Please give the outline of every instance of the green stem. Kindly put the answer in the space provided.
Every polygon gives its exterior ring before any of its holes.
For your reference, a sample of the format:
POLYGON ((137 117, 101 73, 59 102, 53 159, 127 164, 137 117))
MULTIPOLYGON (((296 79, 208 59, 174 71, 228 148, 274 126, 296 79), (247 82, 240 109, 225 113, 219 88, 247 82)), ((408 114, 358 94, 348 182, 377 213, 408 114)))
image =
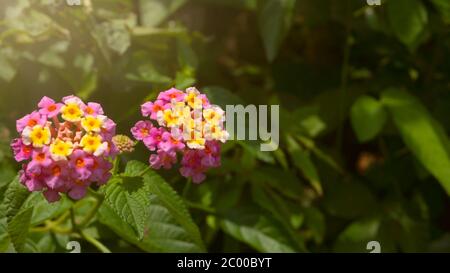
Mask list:
POLYGON ((71 218, 72 226, 73 231, 77 232, 81 237, 94 246, 100 251, 103 253, 111 253, 111 251, 99 241, 94 238, 81 229, 79 225, 77 225, 75 218, 75 211, 73 207, 70 210, 70 214, 71 218))
POLYGON ((204 206, 200 204, 194 203, 185 199, 184 200, 184 201, 189 208, 197 209, 203 211, 207 213, 213 214, 217 214, 216 210, 213 208, 204 206))
POLYGON ((104 245, 99 241, 97 240, 93 237, 84 232, 85 231, 80 230, 79 233, 83 239, 84 239, 90 243, 103 253, 111 253, 111 251, 104 245))

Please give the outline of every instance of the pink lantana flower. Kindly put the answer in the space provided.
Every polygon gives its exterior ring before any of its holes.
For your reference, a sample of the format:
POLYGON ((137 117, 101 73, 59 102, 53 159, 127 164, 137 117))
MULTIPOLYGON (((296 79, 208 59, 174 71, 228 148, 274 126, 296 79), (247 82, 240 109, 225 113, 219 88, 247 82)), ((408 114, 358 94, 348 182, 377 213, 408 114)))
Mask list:
POLYGON ((149 121, 138 121, 135 125, 131 130, 131 132, 135 139, 140 140, 142 140, 141 141, 150 136, 150 130, 151 130, 153 126, 151 122, 149 121))
POLYGON ((48 187, 49 188, 53 190, 56 189, 61 189, 65 186, 66 182, 66 178, 68 177, 69 173, 68 168, 69 170, 68 165, 66 161, 60 161, 56 162, 52 162, 52 163, 49 167, 45 169, 44 174, 45 172, 45 179, 44 177, 45 182, 48 187))
POLYGON ((27 169, 28 170, 34 173, 40 173, 42 168, 48 167, 52 164, 52 160, 50 155, 48 151, 48 147, 44 147, 44 148, 36 150, 33 150, 32 155, 32 159, 29 163, 27 169))
POLYGON ((75 96, 67 96, 62 99, 62 103, 47 97, 43 97, 38 104, 39 110, 25 116, 15 123, 20 137, 12 141, 11 145, 16 161, 24 161, 20 175, 20 181, 30 191, 43 191, 44 197, 50 202, 54 202, 60 199, 63 193, 74 199, 80 199, 86 194, 87 188, 93 183, 100 185, 107 183, 111 175, 112 164, 110 162, 119 152, 112 139, 115 135, 116 124, 104 114, 100 104, 92 102, 86 104, 79 98, 75 96))
POLYGON ((88 102, 86 106, 85 104, 82 108, 82 109, 86 115, 93 115, 91 116, 103 115, 104 113, 102 106, 98 103, 92 102, 88 102))
POLYGON ((143 140, 144 145, 151 151, 158 149, 162 140, 162 136, 165 131, 163 128, 158 128, 154 127, 150 129, 149 136, 148 136, 145 138, 143 140))
POLYGON ((184 153, 181 163, 182 167, 180 168, 180 172, 184 177, 191 178, 194 183, 201 183, 206 177, 204 173, 206 169, 202 164, 202 159, 201 155, 198 151, 194 150, 191 150, 184 153))
POLYGON ((30 159, 33 149, 30 145, 27 145, 23 144, 22 139, 18 138, 16 138, 11 142, 11 146, 13 150, 15 160, 18 162, 19 162, 30 159))
POLYGON ((180 151, 184 149, 186 145, 180 139, 176 138, 169 132, 165 132, 162 134, 161 143, 160 141, 159 146, 163 151, 167 152, 171 151, 175 151, 179 150, 180 151))
POLYGON ((87 153, 82 150, 75 150, 72 154, 71 158, 69 163, 71 168, 74 172, 74 175, 75 179, 80 180, 84 180, 90 177, 91 173, 90 169, 93 165, 94 164, 94 160, 87 153))
POLYGON ((170 89, 162 92, 158 95, 157 99, 160 100, 164 101, 165 103, 169 103, 175 101, 175 102, 179 102, 184 101, 186 94, 186 93, 180 90, 173 88, 170 89))
POLYGON ((39 113, 48 117, 48 118, 52 118, 58 115, 60 110, 63 105, 62 103, 54 103, 56 102, 52 99, 48 97, 44 96, 38 104, 39 109, 40 107, 39 113))
POLYGON ((47 117, 45 115, 41 115, 38 111, 35 111, 30 114, 28 114, 16 121, 16 128, 19 133, 20 133, 27 127, 33 127, 37 125, 45 126, 43 125, 45 125, 47 121, 47 117))
POLYGON ((144 103, 141 107, 141 112, 144 117, 150 117, 150 119, 157 120, 157 118, 158 112, 163 111, 169 108, 170 106, 171 105, 167 102, 163 100, 157 100, 154 102, 148 102, 144 103))
POLYGON ((165 169, 170 169, 175 162, 177 161, 176 154, 174 151, 168 152, 163 151, 158 149, 157 154, 152 154, 149 159, 149 162, 153 169, 159 169, 162 167, 165 169))
POLYGON ((180 172, 182 176, 189 178, 195 183, 201 183, 206 177, 205 172, 210 168, 220 167, 220 144, 226 142, 229 136, 224 127, 224 112, 219 106, 211 105, 206 95, 201 93, 196 88, 192 87, 182 91, 174 88, 160 93, 156 101, 144 103, 141 107, 142 116, 151 118, 148 120, 138 121, 131 131, 136 139, 143 142, 148 149, 153 152, 150 156, 150 166, 155 169, 170 168, 177 162, 177 153, 182 155, 180 172))

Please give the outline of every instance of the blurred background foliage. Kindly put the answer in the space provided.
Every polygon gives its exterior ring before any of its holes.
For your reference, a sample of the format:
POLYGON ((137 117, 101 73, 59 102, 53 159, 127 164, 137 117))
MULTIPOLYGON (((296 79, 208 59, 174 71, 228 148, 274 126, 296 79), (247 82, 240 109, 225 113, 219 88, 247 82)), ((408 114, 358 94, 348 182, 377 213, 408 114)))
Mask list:
MULTIPOLYGON (((164 227, 158 216, 175 223, 179 215, 163 214, 171 211, 157 205, 148 216, 147 233, 140 241, 129 228, 114 224, 114 215, 103 207, 87 231, 114 251, 182 252, 187 251, 238 252, 367 252, 366 244, 374 239, 381 242, 381 252, 407 252, 450 251, 450 153, 447 133, 450 129, 450 2, 446 0, 382 0, 382 6, 370 6, 362 0, 82 0, 80 6, 71 6, 62 0, 3 0, 0 4, 2 13, 0 28, 0 199, 20 166, 11 160, 9 141, 15 136, 15 120, 32 110, 43 95, 57 98, 74 93, 86 100, 102 102, 107 114, 118 123, 119 132, 129 134, 129 128, 140 118, 139 105, 171 87, 184 88, 194 85, 206 93, 214 104, 277 104, 281 105, 280 148, 273 152, 259 152, 259 143, 247 141, 230 141, 223 147, 222 168, 210 171, 204 184, 185 189, 185 180, 175 171, 157 172, 181 194, 194 220, 185 225, 164 227), (201 239, 188 236, 193 224, 199 228, 201 239)), ((26 237, 24 252, 65 252, 65 245, 72 237, 62 232, 39 232, 38 227, 26 237)), ((47 205, 39 196, 31 195, 24 206, 35 206, 30 226, 37 227, 46 220, 60 217, 72 201, 66 200, 56 205, 47 205)), ((0 220, 0 251, 11 251, 10 236, 6 232, 6 219, 0 220)), ((123 165, 132 158, 147 162, 148 153, 140 143, 135 152, 122 158, 123 165)), ((78 214, 86 214, 91 200, 87 198, 78 205, 78 214)), ((83 251, 97 251, 83 241, 83 251)))

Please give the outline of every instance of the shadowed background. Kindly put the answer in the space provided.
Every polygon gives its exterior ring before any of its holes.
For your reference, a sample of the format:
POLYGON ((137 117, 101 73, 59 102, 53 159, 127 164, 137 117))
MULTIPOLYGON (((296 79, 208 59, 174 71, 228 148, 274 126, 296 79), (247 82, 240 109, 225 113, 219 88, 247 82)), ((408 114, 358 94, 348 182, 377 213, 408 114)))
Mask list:
MULTIPOLYGON (((446 0, 382 0, 382 6, 370 6, 363 0, 138 0, 131 1, 83 0, 80 6, 71 6, 62 0, 2 0, 0 7, 0 199, 20 166, 11 160, 10 139, 17 137, 14 121, 35 109, 40 98, 45 95, 57 100, 70 94, 101 103, 107 115, 118 123, 118 132, 130 135, 129 129, 140 117, 140 106, 144 101, 154 99, 159 92, 174 86, 181 89, 194 86, 206 93, 214 104, 280 104, 280 148, 274 152, 260 152, 258 142, 231 141, 223 147, 221 168, 209 171, 205 183, 191 187, 184 197, 208 251, 217 252, 259 251, 264 252, 327 252, 340 251, 367 252, 366 244, 374 239, 380 242, 382 252, 450 251, 450 230, 448 194, 450 190, 450 162, 447 132, 450 128, 450 3, 446 0)), ((190 239, 176 227, 155 227, 156 233, 174 236, 163 242, 146 241, 139 243, 111 229, 100 220, 91 225, 91 233, 115 251, 181 252, 199 250, 188 243, 190 239)), ((70 235, 32 232, 27 241, 27 251, 44 252, 63 251, 70 235)), ((175 171, 157 171, 180 193, 186 181, 175 171)), ((149 152, 139 143, 134 153, 122 157, 122 164, 133 158, 148 162, 149 152)), ((0 224, 0 251, 7 251, 9 243, 4 227, 0 224)), ((150 220, 148 232, 154 232, 150 220)))

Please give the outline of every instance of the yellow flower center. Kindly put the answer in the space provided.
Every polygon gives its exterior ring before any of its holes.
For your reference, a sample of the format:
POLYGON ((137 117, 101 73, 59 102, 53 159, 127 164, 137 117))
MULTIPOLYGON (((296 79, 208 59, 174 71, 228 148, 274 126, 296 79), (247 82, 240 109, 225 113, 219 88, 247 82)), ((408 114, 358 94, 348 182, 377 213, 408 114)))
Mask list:
POLYGON ((30 137, 31 142, 34 147, 42 147, 50 142, 51 135, 50 131, 48 127, 43 127, 39 125, 37 125, 32 128, 29 138, 30 137))
POLYGON ((63 119, 71 122, 75 122, 80 121, 82 116, 83 116, 83 112, 82 111, 76 103, 69 103, 61 108, 62 117, 63 119))
POLYGON ((202 100, 199 98, 195 92, 189 92, 186 97, 186 100, 188 104, 190 107, 195 109, 200 108, 202 104, 202 100))
POLYGON ((100 132, 103 125, 103 121, 100 118, 92 116, 86 116, 86 117, 82 119, 81 124, 84 130, 85 130, 88 132, 100 132))
POLYGON ((173 112, 169 109, 168 109, 164 111, 164 115, 163 116, 164 120, 166 123, 168 127, 173 127, 178 125, 179 117, 173 114, 173 112))
POLYGON ((73 145, 70 141, 66 142, 65 142, 61 140, 57 139, 55 142, 50 145, 50 151, 53 156, 58 158, 60 159, 64 159, 72 153, 73 149, 73 145))
POLYGON ((81 140, 80 144, 83 148, 84 151, 88 153, 93 153, 99 148, 102 143, 102 137, 99 135, 92 135, 86 134, 81 140))

